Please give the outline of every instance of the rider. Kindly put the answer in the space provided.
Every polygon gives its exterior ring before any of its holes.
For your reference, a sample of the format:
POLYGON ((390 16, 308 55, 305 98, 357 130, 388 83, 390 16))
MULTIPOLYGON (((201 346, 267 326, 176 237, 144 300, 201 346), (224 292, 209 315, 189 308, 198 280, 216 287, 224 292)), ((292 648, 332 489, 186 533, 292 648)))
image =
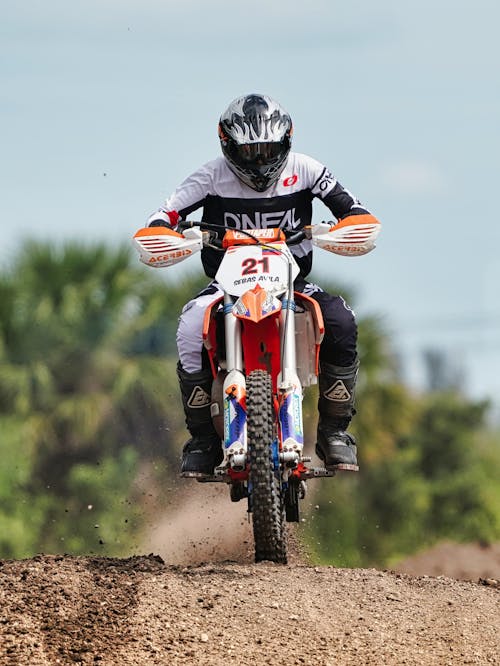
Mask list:
MULTIPOLYGON (((291 152, 292 122, 289 115, 278 102, 265 95, 251 94, 236 98, 221 115, 218 128, 222 156, 204 165, 187 177, 159 209, 148 219, 148 226, 174 227, 196 209, 203 208, 202 221, 237 229, 276 227, 299 230, 312 222, 312 199, 319 197, 339 222, 356 224, 360 220, 379 223, 349 191, 344 188, 324 165, 306 155, 291 152)), ((327 467, 334 470, 339 464, 357 464, 355 437, 346 431, 354 412, 354 395, 359 363, 357 353, 357 326, 352 311, 340 295, 330 295, 306 279, 312 267, 312 245, 310 239, 290 248, 301 270, 293 288, 317 300, 323 314, 325 333, 320 349, 319 410, 316 451, 327 467)), ((212 424, 210 411, 212 375, 207 353, 202 344, 202 328, 205 309, 223 293, 214 279, 220 259, 220 251, 204 246, 201 257, 205 272, 212 280, 206 288, 185 305, 180 316, 177 337, 179 360, 177 371, 186 421, 191 438, 183 448, 181 472, 184 476, 209 476, 222 460, 221 442, 212 424)))

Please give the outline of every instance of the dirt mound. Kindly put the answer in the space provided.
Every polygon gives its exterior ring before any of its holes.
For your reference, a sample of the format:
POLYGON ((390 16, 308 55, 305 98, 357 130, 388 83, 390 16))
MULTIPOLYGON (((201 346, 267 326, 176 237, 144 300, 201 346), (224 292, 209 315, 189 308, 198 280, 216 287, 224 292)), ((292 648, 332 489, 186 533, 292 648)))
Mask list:
MULTIPOLYGON (((153 520, 142 547, 160 554, 119 559, 96 557, 43 556, 21 561, 0 561, 0 666, 39 666, 71 664, 113 666, 174 665, 181 664, 256 666, 279 664, 321 666, 399 664, 414 665, 500 664, 500 591, 494 579, 470 582, 418 574, 429 571, 432 564, 456 561, 450 548, 404 564, 416 577, 399 572, 341 569, 309 566, 292 539, 290 565, 253 564, 253 542, 244 504, 228 503, 226 488, 201 488, 186 485, 177 496, 175 510, 153 520)), ((473 557, 478 564, 478 548, 463 555, 462 564, 473 557)))
POLYGON ((0 562, 0 664, 40 666, 59 664, 100 664, 104 666, 159 664, 236 664, 240 665, 281 664, 305 665, 380 664, 498 664, 500 652, 500 593, 493 580, 486 584, 457 581, 449 578, 413 577, 400 573, 300 565, 248 564, 229 562, 185 566, 165 564, 158 555, 123 559, 88 557, 38 556, 29 560, 0 562))

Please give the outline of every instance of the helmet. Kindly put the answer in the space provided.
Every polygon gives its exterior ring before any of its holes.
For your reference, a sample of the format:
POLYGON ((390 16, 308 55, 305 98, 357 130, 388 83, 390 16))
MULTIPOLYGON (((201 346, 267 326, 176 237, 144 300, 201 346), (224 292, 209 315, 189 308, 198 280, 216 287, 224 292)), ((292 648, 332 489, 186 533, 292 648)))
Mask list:
POLYGON ((219 136, 223 154, 229 166, 239 179, 256 191, 263 192, 276 182, 284 169, 291 146, 292 126, 291 118, 278 102, 265 95, 252 94, 234 99, 222 115, 219 124, 219 136))

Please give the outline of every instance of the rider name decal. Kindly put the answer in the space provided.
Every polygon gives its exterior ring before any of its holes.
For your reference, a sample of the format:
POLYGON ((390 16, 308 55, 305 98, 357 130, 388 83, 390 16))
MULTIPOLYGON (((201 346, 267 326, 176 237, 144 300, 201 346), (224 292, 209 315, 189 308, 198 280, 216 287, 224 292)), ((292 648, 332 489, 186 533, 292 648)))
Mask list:
POLYGON ((263 275, 258 276, 254 275, 253 276, 240 278, 235 280, 233 284, 236 285, 246 284, 258 282, 279 282, 280 280, 279 276, 263 275))

